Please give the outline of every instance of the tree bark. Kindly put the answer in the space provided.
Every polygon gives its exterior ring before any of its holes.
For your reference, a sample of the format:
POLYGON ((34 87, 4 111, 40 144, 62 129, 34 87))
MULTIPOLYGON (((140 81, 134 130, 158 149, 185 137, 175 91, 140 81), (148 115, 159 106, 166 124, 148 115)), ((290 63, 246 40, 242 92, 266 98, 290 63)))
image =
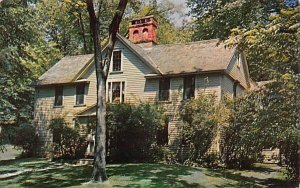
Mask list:
MULTIPOLYGON (((120 0, 119 4, 110 27, 109 34, 109 41, 107 51, 103 62, 102 55, 102 51, 100 43, 100 30, 101 24, 99 21, 99 15, 96 15, 94 7, 93 0, 86 0, 87 8, 89 13, 90 19, 90 25, 92 33, 93 38, 94 52, 94 60, 96 73, 97 85, 97 91, 96 120, 95 142, 94 157, 94 163, 92 177, 92 181, 98 182, 100 181, 102 182, 108 179, 105 168, 106 164, 106 126, 105 118, 106 112, 106 81, 109 69, 110 60, 112 55, 118 29, 128 1, 126 0, 120 0)), ((99 1, 100 5, 104 2, 99 1)))

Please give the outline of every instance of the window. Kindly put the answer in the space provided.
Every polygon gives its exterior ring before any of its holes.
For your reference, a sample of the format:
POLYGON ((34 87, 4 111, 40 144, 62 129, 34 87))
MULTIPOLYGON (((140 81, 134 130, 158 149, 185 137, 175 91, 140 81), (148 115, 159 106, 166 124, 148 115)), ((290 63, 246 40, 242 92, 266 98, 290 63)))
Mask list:
POLYGON ((195 96, 195 77, 193 76, 188 76, 190 77, 185 77, 184 80, 184 85, 183 98, 184 100, 192 98, 195 96))
POLYGON ((165 79, 160 79, 159 84, 159 100, 162 101, 168 101, 169 99, 169 95, 170 83, 170 79, 168 78, 163 78, 165 79))
POLYGON ((61 86, 57 86, 59 87, 55 87, 55 97, 54 106, 62 106, 63 102, 63 87, 61 86))
POLYGON ((108 102, 115 103, 121 103, 125 101, 125 82, 108 82, 108 102))
POLYGON ((112 66, 113 71, 121 71, 121 51, 114 51, 113 54, 113 68, 112 66))
POLYGON ((79 84, 81 85, 77 85, 76 88, 76 105, 82 105, 84 104, 84 100, 85 86, 84 84, 79 84))

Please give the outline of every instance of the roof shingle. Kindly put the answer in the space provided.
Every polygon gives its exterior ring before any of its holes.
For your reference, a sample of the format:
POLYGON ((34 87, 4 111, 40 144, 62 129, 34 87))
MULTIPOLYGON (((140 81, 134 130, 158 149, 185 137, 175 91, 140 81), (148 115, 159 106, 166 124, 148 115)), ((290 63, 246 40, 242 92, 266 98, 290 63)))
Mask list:
POLYGON ((84 67, 92 60, 93 56, 93 54, 87 54, 87 55, 67 56, 63 58, 59 61, 52 67, 40 77, 37 83, 37 85, 38 85, 59 84, 72 82, 73 80, 84 67))

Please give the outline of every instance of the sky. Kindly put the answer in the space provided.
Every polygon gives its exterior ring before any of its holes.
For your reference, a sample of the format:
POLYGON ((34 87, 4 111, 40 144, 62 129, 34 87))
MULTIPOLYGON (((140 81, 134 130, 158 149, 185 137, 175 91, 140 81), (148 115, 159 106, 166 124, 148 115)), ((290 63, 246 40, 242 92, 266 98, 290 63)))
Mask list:
MULTIPOLYGON (((182 23, 184 19, 188 19, 189 21, 189 17, 187 15, 183 15, 188 13, 188 8, 186 7, 185 0, 168 0, 171 2, 175 4, 177 8, 178 8, 183 11, 183 14, 174 14, 171 18, 171 19, 175 25, 179 27, 182 26, 182 23)), ((160 0, 162 1, 164 0, 160 0)))

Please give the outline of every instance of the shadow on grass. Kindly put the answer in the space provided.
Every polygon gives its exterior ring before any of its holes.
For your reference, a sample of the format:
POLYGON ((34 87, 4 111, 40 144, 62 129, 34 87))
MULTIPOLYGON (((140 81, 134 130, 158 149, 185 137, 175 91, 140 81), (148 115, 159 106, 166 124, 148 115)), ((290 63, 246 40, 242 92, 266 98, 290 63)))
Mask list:
MULTIPOLYGON (((296 187, 297 184, 294 182, 290 182, 286 180, 282 179, 275 178, 266 178, 260 177, 260 178, 249 175, 248 176, 242 175, 242 172, 237 173, 232 171, 227 170, 215 169, 210 169, 209 171, 205 172, 205 175, 220 178, 225 178, 229 180, 228 183, 215 187, 237 187, 235 188, 242 187, 276 187, 281 188, 283 187, 288 188, 292 188, 296 187), (234 182, 238 182, 239 183, 234 183, 234 182)), ((256 168, 252 168, 253 172, 263 173, 268 174, 266 173, 276 172, 276 170, 273 170, 266 167, 254 167, 256 168)))
MULTIPOLYGON (((88 177, 91 173, 91 168, 87 166, 73 167, 66 167, 62 169, 55 169, 39 172, 33 172, 25 174, 20 175, 13 178, 9 178, 3 181, 5 182, 8 187, 19 187, 17 186, 26 187, 66 187, 75 185, 79 185, 84 182, 88 181, 88 177)), ((1 188, 1 183, 0 186, 1 188)))
MULTIPOLYGON (((226 170, 216 169, 216 170, 200 168, 195 168, 177 165, 153 164, 121 164, 119 165, 108 165, 107 170, 109 176, 110 187, 125 187, 129 188, 138 187, 197 187, 261 187, 265 186, 268 187, 293 187, 294 185, 289 185, 286 181, 277 179, 260 179, 256 177, 248 177, 244 176, 240 173, 226 170), (216 183, 210 181, 218 181, 216 183)), ((89 185, 82 185, 90 180, 92 170, 92 166, 76 166, 64 165, 62 169, 55 169, 38 172, 32 172, 5 179, 1 179, 0 186, 11 187, 63 187, 78 186, 89 187, 89 185)), ((23 161, 22 163, 13 163, 32 167, 35 163, 39 168, 43 168, 47 163, 50 166, 63 165, 46 161, 23 161)), ((263 172, 270 173, 274 171, 266 167, 265 171, 261 169, 259 173, 263 172)))
POLYGON ((123 176, 130 177, 130 182, 126 185, 116 185, 113 187, 138 187, 142 186, 153 187, 200 187, 202 186, 196 183, 190 183, 180 178, 180 176, 191 175, 193 172, 198 170, 188 167, 176 165, 154 164, 144 164, 140 165, 136 164, 123 164, 121 165, 112 166, 108 168, 108 174, 111 176, 123 176), (142 183, 146 181, 146 183, 142 183), (140 184, 136 183, 140 182, 140 184))

